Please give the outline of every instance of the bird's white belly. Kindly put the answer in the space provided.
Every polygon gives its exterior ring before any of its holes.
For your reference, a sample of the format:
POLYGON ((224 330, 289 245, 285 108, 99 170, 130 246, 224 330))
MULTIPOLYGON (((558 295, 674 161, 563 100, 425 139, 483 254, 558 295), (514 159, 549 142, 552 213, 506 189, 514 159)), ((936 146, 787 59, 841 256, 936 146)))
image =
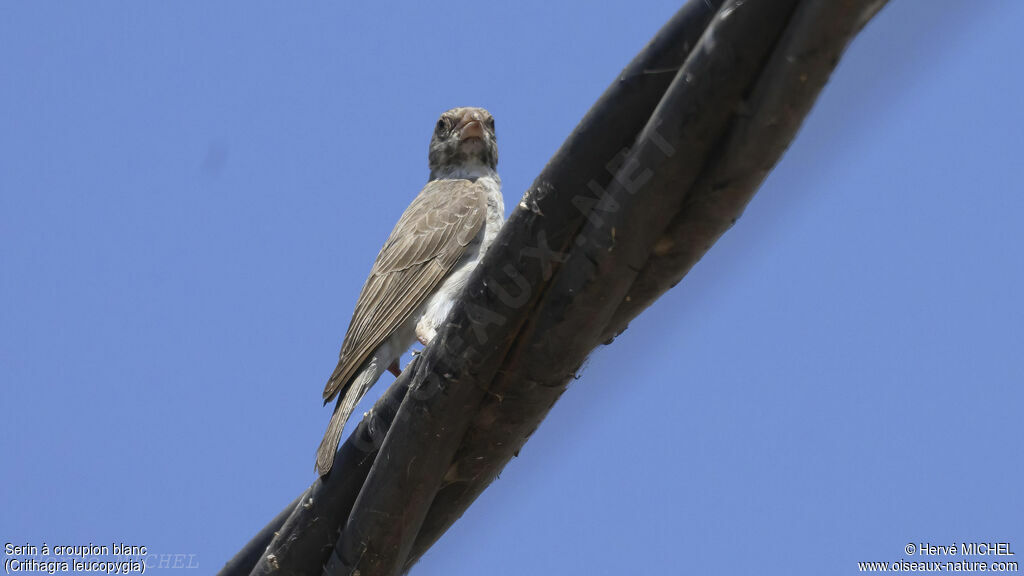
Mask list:
POLYGON ((462 257, 452 270, 442 281, 438 288, 420 307, 413 315, 411 320, 415 327, 415 337, 425 343, 430 341, 443 324, 454 303, 465 286, 472 272, 479 263, 499 231, 503 222, 504 205, 500 190, 500 182, 491 177, 482 177, 476 181, 488 188, 488 213, 484 225, 476 237, 467 247, 462 257))

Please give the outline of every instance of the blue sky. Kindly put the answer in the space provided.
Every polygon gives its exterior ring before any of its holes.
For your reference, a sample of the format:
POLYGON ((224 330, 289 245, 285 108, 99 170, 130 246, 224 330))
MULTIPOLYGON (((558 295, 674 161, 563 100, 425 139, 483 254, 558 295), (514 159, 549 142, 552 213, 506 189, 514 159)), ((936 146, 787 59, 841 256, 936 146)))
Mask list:
MULTIPOLYGON (((3 3, 0 7, 0 368, 4 416, 0 421, 0 541, 49 545, 124 542, 157 552, 195 554, 202 573, 212 573, 313 479, 313 454, 330 415, 319 400, 364 277, 395 220, 426 179, 427 142, 438 113, 455 105, 485 105, 497 119, 506 204, 509 209, 607 84, 678 6, 670 2, 556 3, 404 5, 361 3, 3 3)), ((1007 541, 1024 550, 1022 435, 1024 319, 1024 198, 1019 169, 1024 145, 1024 81, 1018 71, 1024 3, 1012 1, 894 0, 855 41, 793 145, 738 223, 691 273, 611 346, 599 349, 518 458, 418 566, 414 574, 558 574, 853 573, 859 560, 904 560, 907 542, 1007 541)))

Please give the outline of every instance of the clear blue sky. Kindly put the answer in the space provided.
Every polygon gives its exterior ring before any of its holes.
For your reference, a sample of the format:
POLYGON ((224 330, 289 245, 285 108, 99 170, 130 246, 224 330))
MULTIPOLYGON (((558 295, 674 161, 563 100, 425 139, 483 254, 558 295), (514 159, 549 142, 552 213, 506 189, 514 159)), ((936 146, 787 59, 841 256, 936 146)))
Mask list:
MULTIPOLYGON (((673 2, 525 2, 499 7, 476 2, 394 6, 370 3, 121 2, 0 4, 0 375, 3 415, 0 419, 0 541, 71 544, 125 542, 159 553, 194 553, 204 573, 212 573, 313 479, 313 456, 330 413, 319 401, 364 277, 395 220, 426 179, 427 142, 438 113, 454 105, 485 105, 497 118, 506 204, 509 210, 598 95, 677 7, 673 2)), ((1024 78, 1020 73, 1022 1, 894 0, 855 41, 792 147, 738 223, 679 286, 639 318, 613 346, 599 349, 519 457, 419 565, 416 574, 847 574, 859 560, 900 560, 907 542, 1007 541, 1024 553, 1024 417, 1024 185, 1024 78)))

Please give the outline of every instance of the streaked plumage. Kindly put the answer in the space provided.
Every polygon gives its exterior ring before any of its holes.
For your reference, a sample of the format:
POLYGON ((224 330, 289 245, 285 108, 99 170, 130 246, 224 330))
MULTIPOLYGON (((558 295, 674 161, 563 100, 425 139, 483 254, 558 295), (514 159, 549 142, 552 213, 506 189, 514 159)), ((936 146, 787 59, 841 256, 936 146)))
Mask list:
POLYGON ((497 152, 493 118, 487 111, 479 108, 455 108, 444 113, 438 122, 430 146, 430 180, 402 215, 379 253, 369 276, 361 292, 340 352, 339 361, 323 392, 325 403, 337 396, 338 400, 328 428, 317 454, 317 468, 321 476, 330 471, 342 430, 356 404, 386 369, 402 355, 417 338, 426 345, 443 322, 455 298, 501 226, 503 215, 500 180, 496 172, 497 152))

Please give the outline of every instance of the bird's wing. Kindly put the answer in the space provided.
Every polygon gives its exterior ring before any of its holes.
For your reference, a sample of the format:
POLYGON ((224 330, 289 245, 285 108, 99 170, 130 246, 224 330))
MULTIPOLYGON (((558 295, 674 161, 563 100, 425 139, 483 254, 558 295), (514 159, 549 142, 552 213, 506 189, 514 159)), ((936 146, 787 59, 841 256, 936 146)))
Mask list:
POLYGON ((361 292, 340 352, 339 363, 328 381, 323 394, 326 403, 344 387, 367 358, 427 299, 462 256, 466 247, 478 234, 486 218, 486 191, 483 186, 467 180, 436 180, 428 183, 402 215, 378 255, 370 275, 361 292))

